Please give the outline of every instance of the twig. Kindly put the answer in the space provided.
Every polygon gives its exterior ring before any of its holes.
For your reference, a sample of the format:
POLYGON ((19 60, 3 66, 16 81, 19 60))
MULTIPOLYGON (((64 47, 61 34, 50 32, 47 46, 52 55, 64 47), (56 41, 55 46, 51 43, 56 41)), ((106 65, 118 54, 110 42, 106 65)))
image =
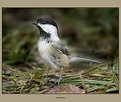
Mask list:
POLYGON ((34 72, 30 78, 29 83, 30 85, 31 81, 33 78, 35 74, 34 72))
POLYGON ((35 85, 33 85, 29 87, 24 93, 27 93, 31 91, 31 89, 35 87, 35 85))
POLYGON ((85 75, 92 71, 96 69, 98 69, 98 67, 94 68, 91 68, 82 73, 82 75, 85 75))
POLYGON ((48 91, 49 89, 50 91, 50 88, 46 88, 48 89, 45 89, 39 92, 39 93, 43 93, 48 91))
POLYGON ((16 81, 14 79, 7 77, 3 75, 2 74, 2 78, 3 78, 9 81, 13 81, 16 85, 18 85, 16 81))
POLYGON ((82 85, 85 91, 86 94, 87 92, 86 86, 82 78, 82 76, 80 72, 79 74, 80 78, 82 83, 82 85))

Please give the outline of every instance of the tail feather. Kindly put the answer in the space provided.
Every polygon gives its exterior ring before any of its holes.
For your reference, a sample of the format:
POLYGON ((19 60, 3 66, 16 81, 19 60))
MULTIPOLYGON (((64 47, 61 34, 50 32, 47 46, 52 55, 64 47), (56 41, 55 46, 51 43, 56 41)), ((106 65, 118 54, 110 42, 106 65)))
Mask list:
POLYGON ((94 60, 85 58, 73 56, 70 56, 70 62, 79 62, 77 61, 82 62, 91 62, 100 64, 102 62, 94 60))

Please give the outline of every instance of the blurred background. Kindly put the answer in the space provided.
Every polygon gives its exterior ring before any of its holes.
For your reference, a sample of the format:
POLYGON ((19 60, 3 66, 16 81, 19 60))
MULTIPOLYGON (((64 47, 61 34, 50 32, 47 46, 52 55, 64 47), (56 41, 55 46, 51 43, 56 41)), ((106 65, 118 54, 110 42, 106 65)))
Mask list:
POLYGON ((66 44, 71 54, 74 55, 82 56, 87 57, 92 59, 96 59, 103 62, 113 64, 115 58, 118 58, 119 54, 119 9, 117 8, 3 8, 2 11, 2 55, 3 66, 6 65, 11 65, 15 66, 24 65, 24 66, 29 64, 30 63, 34 63, 40 64, 41 62, 38 52, 37 47, 37 42, 39 39, 39 32, 33 24, 32 26, 32 22, 36 22, 39 17, 43 16, 47 16, 53 18, 57 24, 59 29, 59 34, 61 39, 64 44, 66 44))
POLYGON ((2 93, 8 94, 15 93, 19 94, 32 93, 97 93, 119 93, 119 50, 119 8, 2 8, 2 66, 3 64, 2 71, 2 93), (59 30, 59 35, 63 44, 65 44, 72 55, 80 56, 100 61, 103 63, 98 65, 93 65, 89 64, 89 68, 84 67, 82 65, 80 66, 84 68, 79 68, 79 71, 74 72, 73 70, 64 68, 63 75, 63 80, 61 81, 61 85, 57 86, 56 87, 56 83, 55 83, 59 76, 60 72, 52 70, 49 74, 50 80, 45 84, 42 83, 45 81, 46 71, 46 67, 42 63, 41 59, 40 59, 37 47, 37 42, 40 36, 38 29, 31 23, 38 21, 36 20, 42 16, 46 16, 50 17, 55 20, 58 26, 59 30), (81 78, 80 73, 81 73, 83 78, 81 78))

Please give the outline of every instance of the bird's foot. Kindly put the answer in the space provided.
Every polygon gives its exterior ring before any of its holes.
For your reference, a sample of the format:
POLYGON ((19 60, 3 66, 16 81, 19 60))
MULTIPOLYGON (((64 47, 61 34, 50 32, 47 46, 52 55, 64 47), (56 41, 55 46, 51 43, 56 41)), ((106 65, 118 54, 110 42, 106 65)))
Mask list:
POLYGON ((44 85, 51 79, 46 77, 44 83, 44 85))
POLYGON ((64 79, 62 77, 58 79, 58 81, 57 79, 55 83, 58 83, 59 86, 59 83, 64 79))

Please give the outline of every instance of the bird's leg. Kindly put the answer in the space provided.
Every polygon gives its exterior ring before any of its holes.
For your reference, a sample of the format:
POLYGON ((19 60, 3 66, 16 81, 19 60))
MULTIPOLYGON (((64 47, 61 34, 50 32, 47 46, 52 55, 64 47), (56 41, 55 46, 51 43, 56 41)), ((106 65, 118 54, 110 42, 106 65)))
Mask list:
POLYGON ((61 67, 61 72, 60 73, 59 80, 55 81, 58 83, 58 86, 61 81, 62 79, 63 81, 62 75, 63 67, 61 67))
POLYGON ((48 77, 49 69, 48 67, 47 73, 45 79, 46 81, 43 83, 45 84, 51 79, 49 78, 48 77))

